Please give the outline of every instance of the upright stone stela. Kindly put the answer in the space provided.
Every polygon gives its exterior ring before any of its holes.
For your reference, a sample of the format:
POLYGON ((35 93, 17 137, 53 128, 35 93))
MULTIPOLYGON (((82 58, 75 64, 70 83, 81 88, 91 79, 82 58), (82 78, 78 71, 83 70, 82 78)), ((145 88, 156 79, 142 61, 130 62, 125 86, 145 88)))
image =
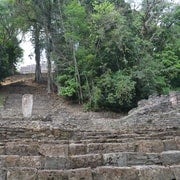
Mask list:
POLYGON ((28 118, 30 118, 32 115, 33 101, 33 95, 31 94, 25 94, 24 96, 23 94, 22 101, 22 109, 23 117, 28 118))

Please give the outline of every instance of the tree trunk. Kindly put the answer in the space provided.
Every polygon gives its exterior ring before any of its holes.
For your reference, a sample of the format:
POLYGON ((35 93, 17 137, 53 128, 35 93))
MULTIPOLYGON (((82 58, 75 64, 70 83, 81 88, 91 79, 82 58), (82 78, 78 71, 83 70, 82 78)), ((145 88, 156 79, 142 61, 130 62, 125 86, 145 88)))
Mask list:
POLYGON ((52 71, 51 56, 51 47, 52 45, 50 37, 47 35, 46 34, 47 38, 47 47, 46 51, 47 63, 47 71, 48 69, 47 76, 47 92, 50 93, 51 93, 52 87, 53 86, 52 83, 52 71))
POLYGON ((40 83, 42 82, 42 75, 41 71, 40 58, 41 53, 40 50, 41 52, 40 42, 39 37, 40 39, 40 28, 38 24, 36 22, 34 25, 34 30, 35 46, 35 60, 36 64, 35 75, 35 82, 40 83))
POLYGON ((74 51, 76 51, 73 43, 73 56, 75 71, 75 77, 78 84, 79 90, 78 94, 79 98, 78 96, 79 100, 80 105, 83 101, 83 96, 81 84, 81 80, 79 71, 76 57, 76 52, 74 51))

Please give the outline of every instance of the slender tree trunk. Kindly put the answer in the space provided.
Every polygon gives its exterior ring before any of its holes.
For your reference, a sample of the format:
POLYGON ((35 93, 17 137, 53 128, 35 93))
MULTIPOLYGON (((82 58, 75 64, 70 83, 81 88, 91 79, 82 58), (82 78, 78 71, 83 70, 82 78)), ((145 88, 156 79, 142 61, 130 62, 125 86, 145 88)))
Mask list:
POLYGON ((47 76, 47 92, 50 93, 51 93, 52 87, 53 86, 52 83, 52 71, 51 56, 51 47, 52 45, 51 40, 48 34, 47 36, 46 34, 47 38, 47 47, 46 51, 47 63, 47 71, 48 69, 47 76))
POLYGON ((40 58, 41 53, 40 52, 41 47, 40 46, 40 38, 39 40, 40 36, 40 28, 38 24, 36 22, 34 25, 34 30, 35 46, 35 60, 36 64, 35 75, 35 82, 40 83, 42 82, 42 75, 41 71, 40 58))
POLYGON ((46 39, 46 49, 47 65, 47 70, 48 68, 47 76, 47 92, 50 93, 51 93, 53 89, 53 85, 52 80, 53 80, 52 75, 52 69, 51 54, 53 49, 52 44, 53 46, 52 41, 52 26, 51 28, 52 24, 51 20, 52 12, 52 4, 50 3, 53 3, 49 0, 48 3, 46 11, 48 11, 48 13, 46 15, 45 27, 46 39))
POLYGON ((79 90, 79 94, 78 92, 79 96, 79 103, 82 103, 83 101, 83 96, 81 84, 81 80, 79 71, 76 57, 76 51, 73 43, 73 57, 75 69, 75 77, 78 84, 79 90))

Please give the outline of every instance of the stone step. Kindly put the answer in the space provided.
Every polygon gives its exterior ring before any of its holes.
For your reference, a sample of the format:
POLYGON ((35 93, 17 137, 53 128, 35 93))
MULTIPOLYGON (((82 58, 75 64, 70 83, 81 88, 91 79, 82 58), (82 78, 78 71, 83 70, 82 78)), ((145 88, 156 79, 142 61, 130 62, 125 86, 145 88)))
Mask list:
POLYGON ((88 154, 88 155, 68 156, 60 156, 56 157, 52 156, 28 156, 8 155, 1 155, 0 158, 0 169, 5 168, 7 169, 12 168, 20 167, 25 168, 33 168, 45 170, 46 169, 56 170, 71 169, 79 168, 90 167, 94 168, 98 166, 102 166, 103 164, 103 159, 102 155, 98 154, 88 154))
POLYGON ((143 166, 123 167, 101 166, 94 169, 88 168, 84 168, 65 170, 41 170, 33 168, 14 168, 6 170, 0 170, 0 179, 3 180, 53 180, 107 180, 153 180, 179 180, 180 178, 180 167, 179 165, 171 166, 163 166, 152 165, 148 166, 143 166))
POLYGON ((170 167, 163 166, 151 165, 149 166, 144 166, 124 167, 111 167, 113 166, 107 167, 98 167, 94 170, 93 171, 93 180, 113 180, 111 179, 118 180, 179 180, 180 178, 180 166, 168 166, 170 167))
POLYGON ((90 168, 73 169, 67 170, 40 170, 33 168, 10 168, 12 169, 4 170, 0 170, 0 179, 3 180, 43 180, 93 180, 92 171, 90 168))
MULTIPOLYGON (((56 139, 58 138, 63 139, 60 137, 62 134, 62 130, 64 135, 65 134, 69 134, 69 131, 71 131, 71 135, 67 137, 66 138, 72 139, 78 141, 93 141, 91 142, 106 141, 111 139, 114 141, 121 139, 128 140, 128 141, 132 139, 132 140, 137 139, 141 140, 148 139, 153 139, 151 140, 160 139, 168 139, 172 137, 173 136, 179 136, 179 132, 175 131, 164 132, 158 133, 157 134, 152 132, 153 133, 149 135, 145 134, 138 135, 140 134, 133 134, 127 133, 127 135, 110 132, 107 133, 109 134, 102 134, 107 132, 101 132, 96 134, 92 136, 92 135, 87 134, 84 131, 84 135, 80 136, 78 132, 70 130, 65 130, 61 129, 58 127, 48 127, 47 122, 43 121, 32 120, 32 121, 21 119, 17 122, 12 119, 7 119, 9 120, 4 120, 0 122, 0 140, 7 139, 28 138, 33 138, 33 139, 37 138, 42 139, 40 138, 50 137, 50 136, 56 139)), ((51 126, 50 123, 49 126, 51 126)))
POLYGON ((91 143, 87 144, 87 149, 88 153, 99 153, 120 152, 128 151, 129 152, 138 152, 153 153, 151 152, 159 153, 163 151, 172 150, 179 150, 179 148, 176 141, 173 139, 169 140, 162 140, 164 141, 158 140, 134 140, 134 142, 130 142, 116 143, 91 143))
MULTIPOLYGON (((3 136, 5 136, 5 134, 8 134, 8 137, 6 137, 6 141, 8 139, 17 139, 19 135, 20 136, 22 137, 22 131, 25 135, 30 133, 28 132, 34 133, 34 136, 39 133, 42 132, 47 132, 47 137, 55 131, 58 132, 64 131, 65 132, 72 132, 69 140, 72 140, 78 142, 84 142, 91 143, 95 142, 99 143, 106 142, 131 142, 135 140, 169 140, 173 138, 174 137, 179 136, 179 134, 173 131, 174 132, 158 133, 153 133, 150 135, 144 134, 138 135, 140 134, 131 134, 127 132, 127 134, 121 134, 117 135, 112 133, 109 133, 109 135, 104 135, 98 134, 95 136, 84 136, 80 137, 78 133, 75 131, 71 130, 67 130, 55 127, 47 127, 51 125, 50 124, 42 119, 42 121, 37 121, 36 119, 32 120, 33 121, 29 120, 20 119, 18 123, 16 125, 16 122, 12 122, 13 120, 14 119, 10 119, 6 122, 1 122, 0 125, 0 136, 1 134, 0 139, 3 140, 3 136), (10 124, 11 128, 7 125, 10 124), (26 128, 23 127, 28 127, 26 128)), ((26 138, 26 136, 23 137, 26 138)))
MULTIPOLYGON (((58 128, 40 127, 36 127, 32 129, 30 128, 22 128, 21 126, 23 122, 20 121, 19 124, 20 127, 17 127, 13 128, 13 123, 10 129, 8 126, 4 127, 1 126, 0 129, 0 141, 4 140, 13 139, 19 139, 23 138, 32 139, 48 139, 46 138, 52 139, 57 138, 61 140, 66 139, 66 140, 70 138, 72 133, 72 132, 67 130, 63 130, 58 128)), ((34 127, 37 124, 37 126, 40 126, 41 124, 35 123, 34 127)), ((27 120, 26 123, 28 125, 29 125, 27 120)), ((44 125, 43 122, 42 125, 44 125)))
POLYGON ((36 156, 31 156, 9 155, 0 155, 0 168, 6 168, 6 169, 18 167, 28 168, 45 169, 43 170, 49 169, 54 170, 67 169, 86 168, 88 167, 95 168, 99 166, 110 166, 121 167, 128 166, 128 167, 140 165, 161 165, 165 166, 176 165, 180 165, 180 151, 164 151, 166 152, 158 153, 139 153, 125 152, 119 153, 97 154, 89 154, 81 155, 69 156, 65 154, 60 156, 54 156, 50 155, 46 156, 42 155, 36 156))
POLYGON ((104 165, 109 166, 113 166, 122 167, 126 166, 143 165, 162 165, 166 166, 175 164, 180 165, 180 151, 165 151, 161 153, 143 153, 127 152, 113 153, 103 154, 104 165))
POLYGON ((111 153, 128 151, 129 152, 160 153, 164 151, 175 150, 180 150, 180 137, 175 137, 175 138, 164 140, 138 140, 122 142, 103 142, 105 141, 99 142, 90 142, 86 141, 78 142, 71 140, 51 140, 47 141, 43 140, 39 140, 21 139, 13 141, 0 141, 0 154, 3 155, 28 155, 26 156, 43 154, 44 156, 51 155, 55 156, 68 155, 76 155, 92 153, 111 153))
POLYGON ((180 130, 166 129, 167 130, 158 131, 160 130, 155 130, 147 131, 147 130, 139 132, 127 132, 129 131, 121 132, 99 132, 95 131, 87 132, 79 132, 75 133, 74 139, 76 140, 80 140, 97 139, 120 139, 124 138, 128 139, 133 138, 141 139, 145 137, 147 139, 164 139, 168 136, 180 136, 180 130))

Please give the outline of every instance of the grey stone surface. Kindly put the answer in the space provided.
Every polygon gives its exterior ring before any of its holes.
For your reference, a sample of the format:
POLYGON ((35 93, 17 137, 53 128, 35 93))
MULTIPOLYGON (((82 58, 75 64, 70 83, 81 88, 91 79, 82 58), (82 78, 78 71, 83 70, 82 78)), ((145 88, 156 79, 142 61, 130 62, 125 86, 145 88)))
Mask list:
POLYGON ((22 101, 22 112, 24 117, 26 118, 30 118, 32 116, 33 102, 33 95, 31 94, 25 94, 24 96, 23 94, 22 101))
POLYGON ((162 161, 164 165, 165 165, 180 164, 180 151, 164 151, 166 152, 162 152, 161 155, 162 161))
POLYGON ((121 153, 113 153, 105 154, 103 155, 104 161, 104 165, 116 166, 121 167, 126 166, 143 165, 147 165, 160 164, 162 163, 160 157, 160 155, 156 153, 146 153, 148 154, 142 153, 136 153, 125 152, 121 153))
POLYGON ((42 157, 40 156, 20 156, 18 165, 20 166, 18 167, 23 167, 34 168, 38 169, 42 167, 42 157))
POLYGON ((63 170, 55 170, 51 171, 47 170, 39 170, 38 173, 38 180, 52 180, 50 179, 57 180, 93 180, 92 177, 92 173, 90 168, 82 168, 80 169, 63 170))
POLYGON ((83 112, 80 108, 66 104, 56 96, 47 95, 45 91, 39 94, 39 89, 22 84, 22 86, 18 85, 16 91, 12 88, 9 89, 4 108, 0 110, 0 180, 17 180, 31 179, 52 180, 137 180, 167 180, 180 179, 179 159, 180 141, 180 93, 174 93, 169 95, 152 97, 139 103, 138 107, 129 112, 128 116, 116 115, 112 117, 108 112, 103 113, 87 112, 83 112), (23 94, 33 94, 34 99, 33 106, 33 115, 29 118, 23 118, 21 109, 22 97, 23 94))
POLYGON ((4 160, 4 167, 10 168, 13 167, 18 167, 19 165, 19 156, 17 155, 10 155, 6 156, 2 156, 4 160))
POLYGON ((4 145, 5 144, 0 142, 0 155, 4 154, 5 149, 4 145))
POLYGON ((175 178, 176 180, 180 180, 180 165, 176 165, 174 166, 170 166, 170 168, 174 173, 175 178))
POLYGON ((180 136, 176 136, 175 139, 175 140, 178 150, 180 150, 180 136))
POLYGON ((69 147, 69 155, 81 155, 79 154, 83 155, 87 153, 87 146, 83 144, 70 144, 69 147))
POLYGON ((36 143, 30 142, 32 143, 25 142, 21 141, 23 142, 7 142, 5 145, 5 151, 8 156, 9 153, 9 155, 13 154, 20 155, 38 155, 38 150, 39 148, 38 143, 36 143))
POLYGON ((133 152, 135 147, 134 148, 134 143, 130 143, 126 142, 127 143, 89 143, 87 146, 87 152, 90 153, 102 153, 117 152, 122 152, 124 151, 133 152))
POLYGON ((175 150, 177 150, 178 149, 176 141, 173 139, 169 140, 165 140, 163 141, 164 147, 164 151, 175 150))
POLYGON ((85 167, 83 168, 87 167, 96 168, 94 167, 102 166, 103 164, 103 158, 101 154, 88 154, 86 155, 81 155, 71 156, 70 159, 71 168, 80 168, 85 167))
POLYGON ((40 145, 39 149, 39 153, 45 156, 50 156, 48 157, 57 156, 55 157, 62 156, 68 156, 68 145, 52 144, 43 144, 41 145, 40 145))
POLYGON ((45 157, 45 161, 44 166, 45 169, 55 169, 53 170, 62 169, 70 169, 71 165, 69 161, 66 157, 45 157))
POLYGON ((39 170, 38 173, 38 180, 68 180, 68 176, 66 172, 65 174, 65 171, 60 170, 56 170, 52 171, 51 169, 51 171, 47 170, 39 170))
POLYGON ((135 144, 138 146, 138 152, 147 152, 145 153, 158 152, 156 153, 164 151, 164 146, 162 141, 160 140, 141 140, 143 141, 139 141, 135 144))
POLYGON ((37 180, 37 171, 36 169, 32 169, 28 168, 30 169, 22 168, 18 168, 20 169, 9 169, 7 172, 7 179, 3 179, 6 180, 37 180))
POLYGON ((169 168, 171 167, 167 167, 153 166, 139 166, 141 167, 137 167, 135 168, 139 170, 139 172, 138 177, 139 175, 139 180, 171 180, 175 179, 175 177, 174 172, 169 168))
POLYGON ((92 172, 90 168, 83 168, 81 169, 71 170, 67 171, 68 177, 69 180, 93 180, 92 176, 92 172))
POLYGON ((111 179, 116 180, 136 180, 140 179, 138 177, 138 171, 135 169, 127 167, 99 167, 95 169, 93 179, 96 180, 113 180, 111 179))
POLYGON ((6 180, 6 174, 7 174, 6 170, 0 167, 0 180, 6 180))

